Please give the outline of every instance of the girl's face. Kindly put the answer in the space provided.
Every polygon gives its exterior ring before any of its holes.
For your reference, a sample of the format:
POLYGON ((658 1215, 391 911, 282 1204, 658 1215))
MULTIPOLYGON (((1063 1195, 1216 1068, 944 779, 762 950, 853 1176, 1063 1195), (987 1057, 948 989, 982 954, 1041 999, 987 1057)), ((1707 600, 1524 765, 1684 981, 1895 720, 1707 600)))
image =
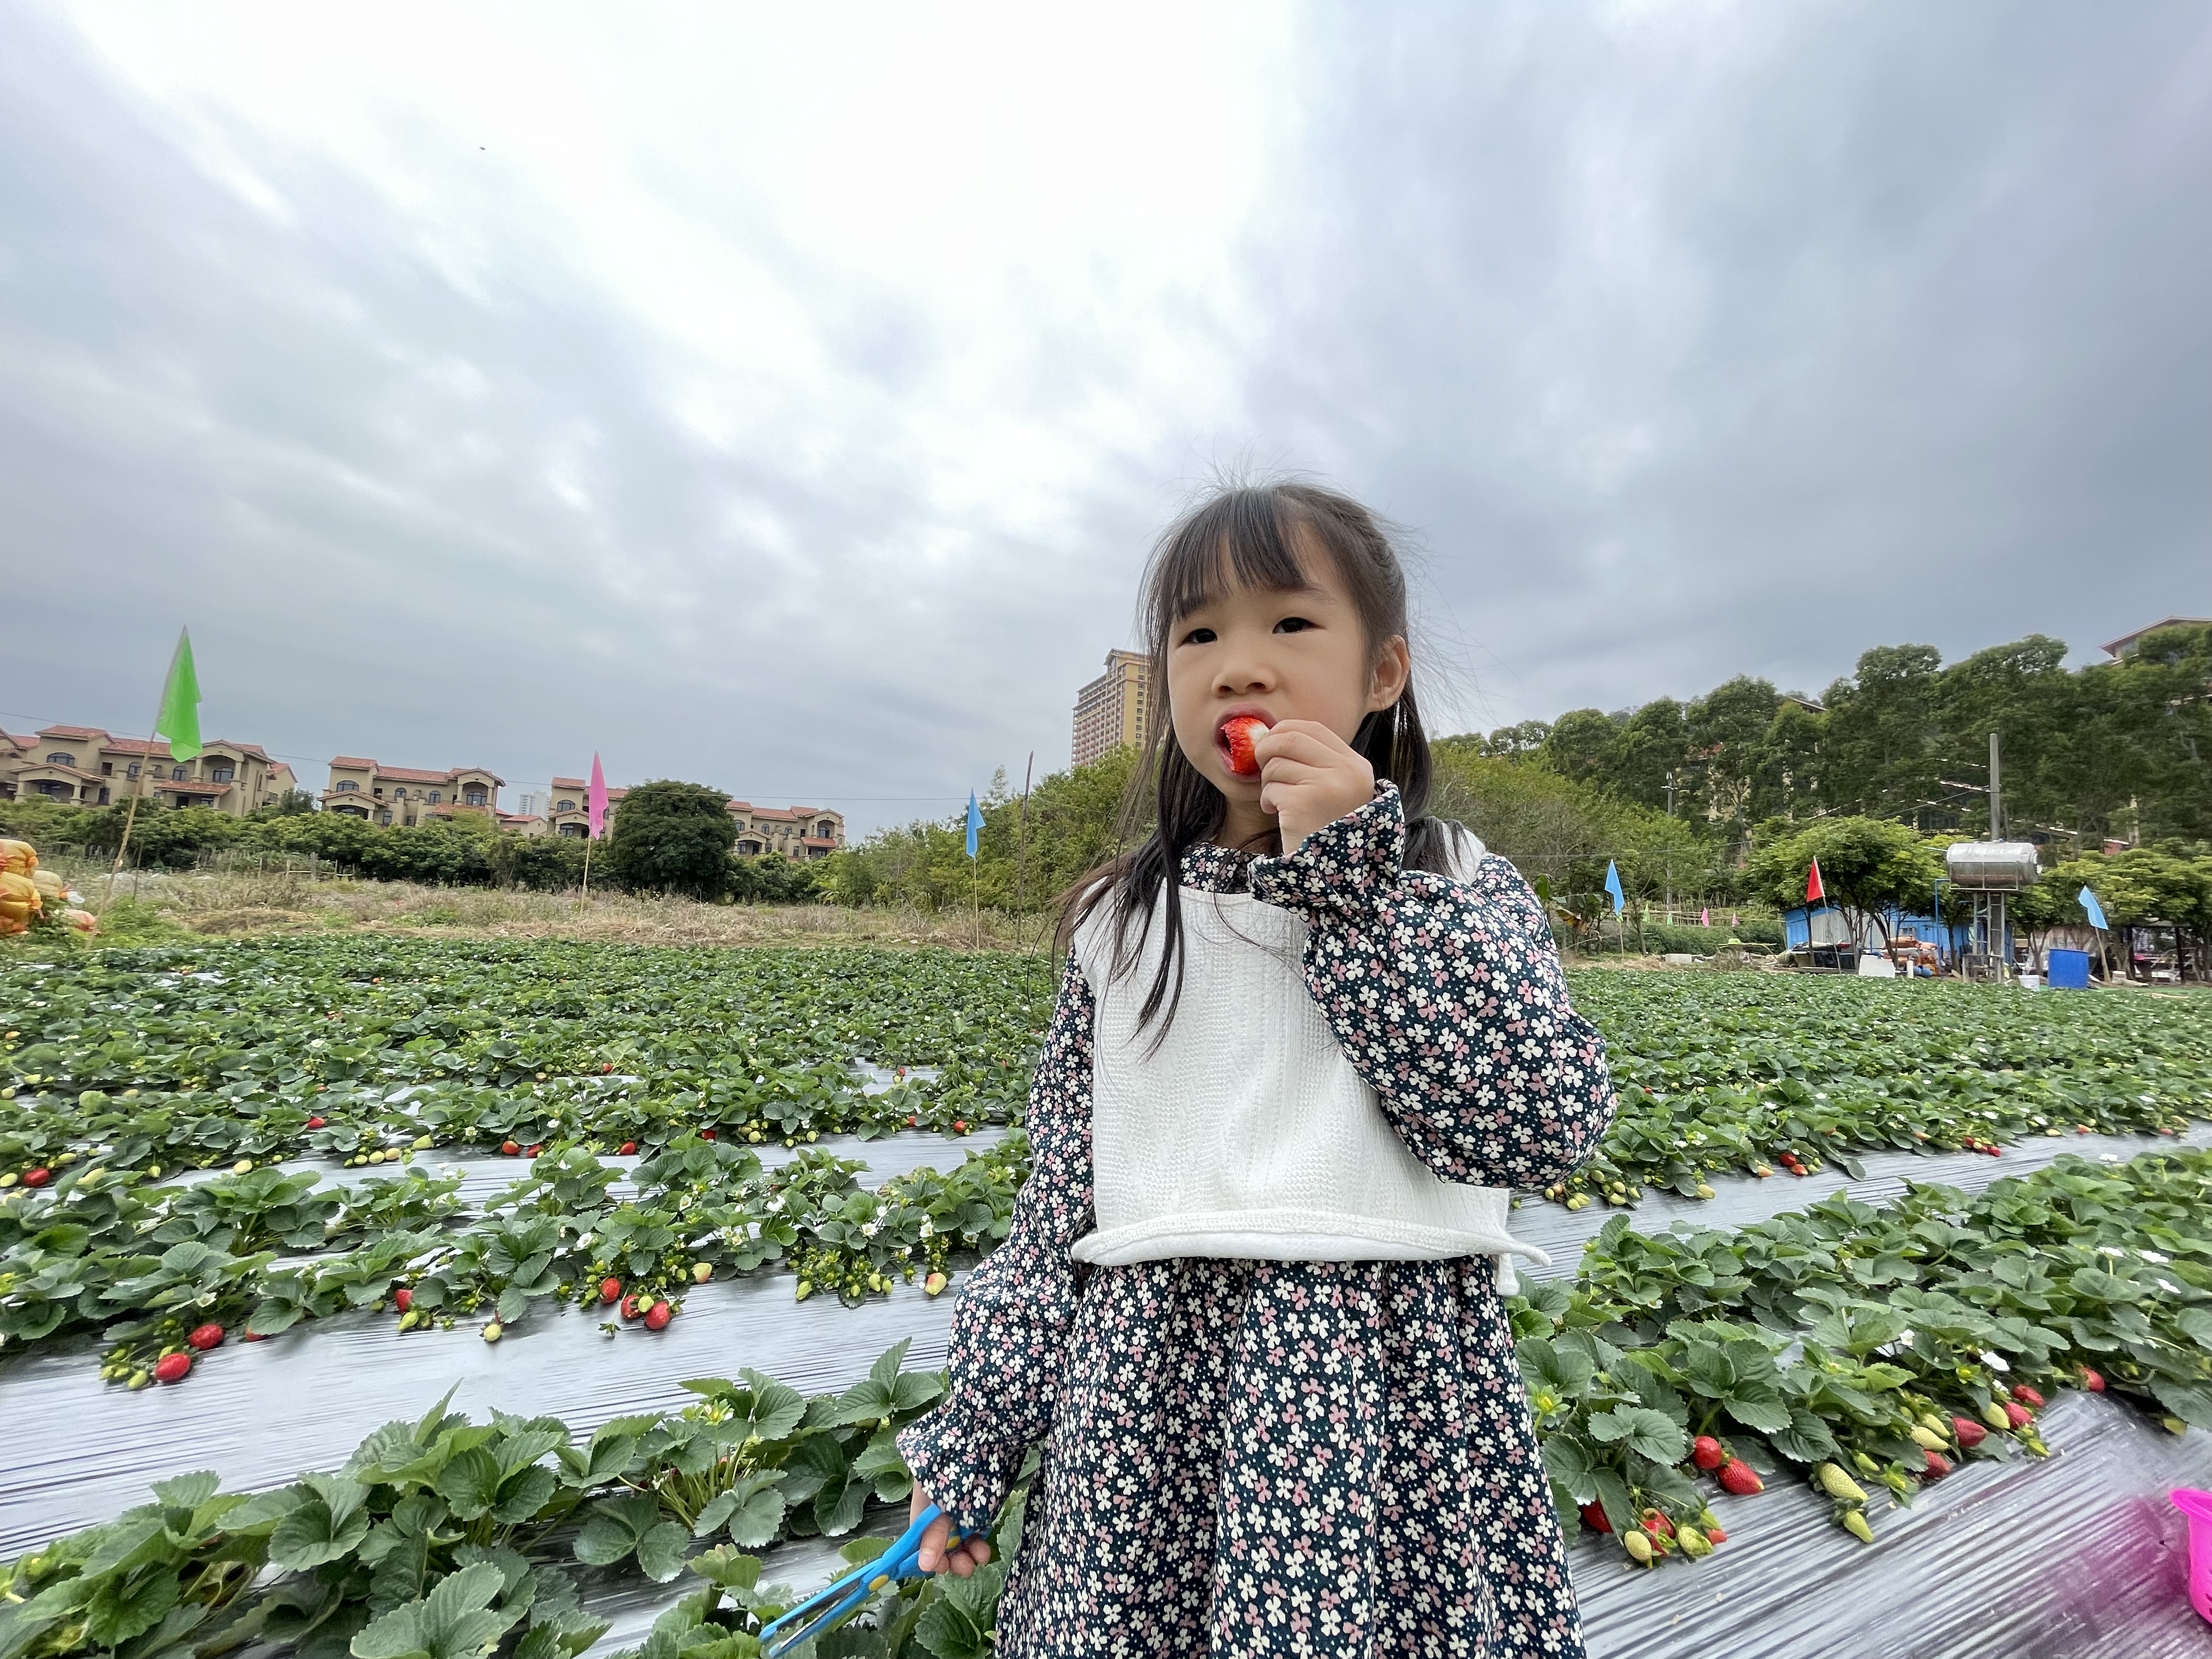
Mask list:
POLYGON ((1329 558, 1301 529, 1294 533, 1304 583, 1295 589, 1275 591, 1229 587, 1177 620, 1170 635, 1166 673, 1174 737, 1190 763, 1223 793, 1230 805, 1227 829, 1232 844, 1245 844, 1274 828, 1258 806, 1262 780, 1232 772, 1221 727, 1234 715, 1256 714, 1272 726, 1285 720, 1315 720, 1349 744, 1367 714, 1393 706, 1406 688, 1411 666, 1406 641, 1395 636, 1373 653, 1356 607, 1329 558))

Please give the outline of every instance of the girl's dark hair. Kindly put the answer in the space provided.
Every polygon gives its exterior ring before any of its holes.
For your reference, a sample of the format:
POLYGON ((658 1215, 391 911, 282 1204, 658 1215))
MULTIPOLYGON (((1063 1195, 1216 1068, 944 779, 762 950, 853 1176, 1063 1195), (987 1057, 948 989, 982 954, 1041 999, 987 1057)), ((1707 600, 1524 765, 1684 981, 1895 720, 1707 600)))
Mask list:
MULTIPOLYGON (((1081 878, 1064 896, 1059 947, 1065 951, 1077 927, 1102 904, 1109 907, 1115 939, 1112 976, 1117 978, 1134 965, 1162 897, 1164 952, 1139 1014, 1139 1030, 1160 1018, 1155 1048, 1173 1018, 1182 990, 1183 945, 1179 891, 1182 854, 1218 834, 1226 817, 1226 798, 1184 756, 1168 719, 1166 659, 1176 622, 1232 585, 1267 591, 1293 591, 1307 580, 1297 551, 1299 532, 1329 558, 1360 617, 1372 662, 1391 640, 1408 633, 1406 580, 1398 556, 1374 514, 1345 495, 1306 483, 1218 489, 1164 531, 1147 563, 1141 603, 1152 690, 1138 762, 1120 809, 1116 839, 1125 847, 1142 835, 1142 842, 1081 878)), ((1395 704, 1365 716, 1351 745, 1399 788, 1407 823, 1405 867, 1443 872, 1450 854, 1448 828, 1426 814, 1432 774, 1429 749, 1410 681, 1395 704)))

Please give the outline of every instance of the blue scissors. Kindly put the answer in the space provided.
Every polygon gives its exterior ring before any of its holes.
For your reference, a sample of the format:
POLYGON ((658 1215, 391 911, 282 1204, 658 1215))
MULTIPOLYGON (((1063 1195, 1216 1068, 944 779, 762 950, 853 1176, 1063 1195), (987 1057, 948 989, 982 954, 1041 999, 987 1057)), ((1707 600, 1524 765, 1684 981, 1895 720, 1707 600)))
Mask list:
MULTIPOLYGON (((769 1659, 791 1652, 866 1602, 878 1591, 919 1572, 918 1554, 923 1533, 944 1513, 936 1504, 927 1505, 902 1535, 878 1557, 842 1577, 766 1626, 761 1632, 762 1654, 769 1659), (810 1620, 801 1629, 779 1638, 777 1631, 802 1619, 810 1620)), ((948 1550, 970 1536, 955 1528, 948 1534, 945 1546, 948 1550)))

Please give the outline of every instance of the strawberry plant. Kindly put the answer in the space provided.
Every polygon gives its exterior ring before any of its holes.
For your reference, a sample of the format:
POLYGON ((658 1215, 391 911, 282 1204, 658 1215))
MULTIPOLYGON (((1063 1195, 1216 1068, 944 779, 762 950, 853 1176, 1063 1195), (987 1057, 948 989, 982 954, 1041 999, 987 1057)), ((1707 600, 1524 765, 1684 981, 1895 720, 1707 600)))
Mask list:
MULTIPOLYGON (((558 1419, 503 1415, 481 1425, 438 1402, 418 1420, 389 1423, 364 1439, 343 1467, 263 1494, 223 1493, 211 1472, 160 1482, 152 1503, 0 1566, 0 1659, 170 1659, 263 1644, 317 1659, 471 1659, 493 1650, 514 1659, 574 1659, 608 1628, 583 1610, 572 1563, 671 1580, 687 1566, 713 1588, 662 1619, 646 1650, 696 1650, 702 1628, 732 1655, 793 1598, 757 1589, 758 1560, 738 1553, 736 1540, 758 1547, 800 1532, 854 1533, 868 1500, 903 1498, 908 1477, 888 1437, 939 1397, 941 1378, 901 1370, 901 1344, 854 1390, 808 1400, 757 1373, 689 1384, 698 1403, 672 1414, 613 1419, 580 1441, 558 1419)), ((912 1632, 937 1592, 912 1583, 884 1598, 912 1632)), ((848 1546, 851 1559, 872 1559, 887 1539, 848 1546)))
POLYGON ((2212 1427, 2212 1240, 2201 1236, 2201 1217, 2212 1211, 2212 1154, 2191 1149, 2108 1167, 2070 1158, 2024 1179, 2000 1181, 1976 1199, 1940 1184, 1914 1187, 1897 1206, 1877 1210, 1842 1195, 1735 1232, 1688 1228, 1640 1235, 1615 1216, 1588 1248, 1574 1285, 1548 1284, 1514 1305, 1521 1364, 1564 1523, 1623 1534, 1653 1512, 1676 1526, 1701 1520, 1704 1475, 1733 1493, 1753 1492, 1778 1471, 1791 1468, 1832 1501, 1839 1528, 1870 1538, 1869 1490, 1901 1503, 1964 1460, 2046 1452, 2036 1413, 2053 1390, 2095 1379, 2172 1427, 2212 1427))

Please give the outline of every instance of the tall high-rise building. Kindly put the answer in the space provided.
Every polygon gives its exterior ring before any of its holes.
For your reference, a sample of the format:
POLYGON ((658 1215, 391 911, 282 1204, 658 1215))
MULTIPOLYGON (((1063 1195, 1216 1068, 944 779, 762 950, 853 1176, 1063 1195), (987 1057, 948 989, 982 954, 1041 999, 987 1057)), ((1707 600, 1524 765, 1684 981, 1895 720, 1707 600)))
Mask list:
POLYGON ((1149 658, 1141 653, 1116 649, 1107 653, 1104 674, 1081 688, 1073 711, 1073 764, 1080 767, 1101 758, 1119 746, 1139 746, 1145 740, 1152 710, 1149 658))

